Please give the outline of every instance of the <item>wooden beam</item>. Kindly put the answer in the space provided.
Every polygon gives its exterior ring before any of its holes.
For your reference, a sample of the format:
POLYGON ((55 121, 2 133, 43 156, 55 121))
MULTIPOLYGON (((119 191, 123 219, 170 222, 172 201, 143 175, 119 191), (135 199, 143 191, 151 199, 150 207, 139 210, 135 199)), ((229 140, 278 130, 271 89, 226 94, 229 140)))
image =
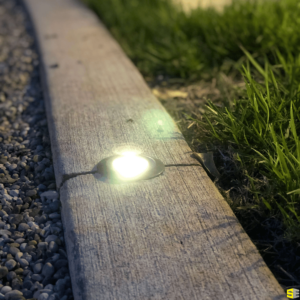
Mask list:
POLYGON ((128 299, 286 299, 284 292, 270 271, 229 207, 201 166, 188 166, 198 162, 191 157, 191 150, 174 122, 163 107, 151 93, 142 77, 95 15, 76 0, 24 0, 34 24, 40 52, 42 67, 41 72, 45 97, 57 185, 60 189, 60 199, 62 203, 62 216, 73 290, 75 300, 128 299), (162 160, 168 167, 163 175, 152 179, 133 183, 111 185, 100 180, 98 174, 88 174, 96 170, 97 163, 104 158, 113 154, 112 149, 124 143, 133 143, 141 146, 146 154, 162 160))
POLYGON ((252 299, 287 299, 283 291, 231 210, 201 167, 167 167, 164 175, 147 181, 112 186, 100 180, 98 175, 84 175, 66 181, 61 191, 63 221, 74 295, 80 299, 120 299, 124 300, 157 299, 252 299))

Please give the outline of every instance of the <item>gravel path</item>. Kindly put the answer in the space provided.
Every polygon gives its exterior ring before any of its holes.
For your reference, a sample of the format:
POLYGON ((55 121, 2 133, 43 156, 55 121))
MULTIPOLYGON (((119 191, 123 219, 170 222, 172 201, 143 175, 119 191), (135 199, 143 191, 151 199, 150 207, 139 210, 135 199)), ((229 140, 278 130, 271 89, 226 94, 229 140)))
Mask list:
POLYGON ((39 62, 30 24, 27 16, 18 0, 0 0, 0 202, 0 256, 1 260, 0 273, 0 299, 13 300, 25 299, 50 300, 68 300, 73 298, 62 228, 59 196, 56 190, 50 143, 38 68, 39 62))

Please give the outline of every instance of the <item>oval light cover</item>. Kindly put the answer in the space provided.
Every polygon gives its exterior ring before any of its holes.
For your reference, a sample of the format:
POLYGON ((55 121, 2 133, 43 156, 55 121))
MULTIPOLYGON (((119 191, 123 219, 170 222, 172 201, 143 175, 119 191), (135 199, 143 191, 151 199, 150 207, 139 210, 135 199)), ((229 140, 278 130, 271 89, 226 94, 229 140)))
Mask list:
POLYGON ((117 171, 122 177, 127 178, 132 178, 142 174, 143 173, 149 168, 149 163, 145 158, 138 156, 136 156, 136 153, 132 152, 124 152, 121 157, 117 157, 117 158, 113 160, 112 165, 115 171, 117 171))

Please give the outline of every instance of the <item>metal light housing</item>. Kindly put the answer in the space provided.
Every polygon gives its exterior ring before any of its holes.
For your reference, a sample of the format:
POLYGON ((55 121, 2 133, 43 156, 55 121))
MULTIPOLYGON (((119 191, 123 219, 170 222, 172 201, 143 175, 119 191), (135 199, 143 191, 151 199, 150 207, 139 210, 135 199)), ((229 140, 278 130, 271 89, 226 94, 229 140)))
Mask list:
POLYGON ((155 158, 147 157, 149 156, 140 155, 133 151, 125 151, 120 155, 114 155, 104 159, 97 165, 98 173, 100 173, 108 182, 113 183, 131 182, 136 181, 148 179, 155 177, 163 173, 165 168, 163 163, 159 160, 155 158))

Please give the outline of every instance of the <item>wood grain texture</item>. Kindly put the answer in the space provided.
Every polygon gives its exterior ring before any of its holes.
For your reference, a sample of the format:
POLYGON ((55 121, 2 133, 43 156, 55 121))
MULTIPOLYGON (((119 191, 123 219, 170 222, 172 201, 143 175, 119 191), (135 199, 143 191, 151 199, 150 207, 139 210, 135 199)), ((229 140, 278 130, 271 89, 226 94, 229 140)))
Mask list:
MULTIPOLYGON (((230 208, 221 196, 201 166, 167 167, 163 175, 153 179, 129 184, 110 185, 99 180, 98 175, 81 175, 65 181, 60 190, 63 222, 73 289, 75 300, 124 299, 239 299, 285 299, 284 292, 263 261, 257 250, 241 227, 230 208)), ((61 186, 64 177, 92 171, 100 160, 111 155, 114 147, 124 143, 133 143, 142 147, 145 154, 158 158, 168 165, 193 164, 198 162, 190 156, 192 152, 174 122, 150 91, 139 73, 94 14, 76 0, 24 0, 34 24, 40 51, 43 83, 57 186, 61 186)))
POLYGON ((101 181, 97 175, 84 175, 68 180, 61 189, 63 223, 75 299, 120 299, 124 300, 141 299, 203 299, 225 299, 248 300, 286 299, 284 292, 265 264, 258 251, 240 225, 229 206, 220 195, 215 186, 208 178, 202 167, 167 167, 164 174, 153 179, 129 184, 111 185, 101 181))

